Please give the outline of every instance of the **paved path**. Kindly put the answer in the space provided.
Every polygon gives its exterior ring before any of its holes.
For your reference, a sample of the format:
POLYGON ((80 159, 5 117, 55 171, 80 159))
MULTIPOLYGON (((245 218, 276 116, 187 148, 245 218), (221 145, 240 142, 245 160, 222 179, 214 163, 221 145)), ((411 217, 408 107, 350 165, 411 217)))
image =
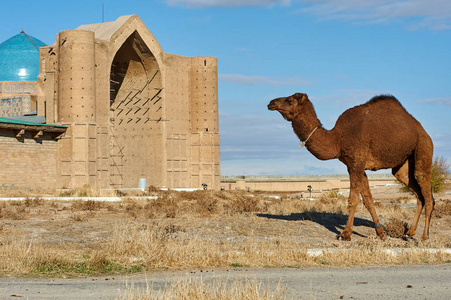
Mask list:
POLYGON ((186 278, 198 279, 202 277, 203 282, 226 280, 232 281, 246 278, 260 282, 264 286, 269 283, 272 290, 280 283, 286 290, 286 299, 451 299, 451 264, 436 266, 394 267, 374 268, 338 269, 272 269, 250 270, 227 270, 184 272, 164 272, 150 273, 145 275, 76 279, 26 279, 0 278, 0 299, 114 299, 125 293, 132 285, 136 288, 145 288, 150 285, 154 290, 163 289, 167 283, 186 278))

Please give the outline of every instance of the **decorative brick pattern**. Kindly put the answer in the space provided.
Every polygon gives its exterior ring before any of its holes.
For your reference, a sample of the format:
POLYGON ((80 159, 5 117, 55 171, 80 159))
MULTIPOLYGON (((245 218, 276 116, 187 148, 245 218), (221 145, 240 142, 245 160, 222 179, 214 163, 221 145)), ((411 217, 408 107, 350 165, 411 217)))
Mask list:
POLYGON ((18 97, 14 97, 2 98, 0 100, 0 117, 5 117, 18 116, 23 115, 30 112, 30 96, 22 96, 18 97))

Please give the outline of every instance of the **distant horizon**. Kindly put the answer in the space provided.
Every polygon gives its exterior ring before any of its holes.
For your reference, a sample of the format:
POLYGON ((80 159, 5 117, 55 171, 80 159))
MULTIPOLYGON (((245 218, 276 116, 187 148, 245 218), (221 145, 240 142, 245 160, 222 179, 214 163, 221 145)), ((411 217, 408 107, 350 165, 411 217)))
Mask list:
MULTIPOLYGON (((221 175, 221 177, 238 177, 236 178, 243 177, 263 177, 261 178, 268 177, 275 177, 279 178, 288 177, 294 177, 292 178, 299 177, 297 178, 306 177, 349 177, 349 174, 345 173, 343 174, 315 174, 295 175, 221 175)), ((367 173, 368 178, 369 177, 375 177, 380 176, 385 177, 394 176, 390 173, 367 173)))

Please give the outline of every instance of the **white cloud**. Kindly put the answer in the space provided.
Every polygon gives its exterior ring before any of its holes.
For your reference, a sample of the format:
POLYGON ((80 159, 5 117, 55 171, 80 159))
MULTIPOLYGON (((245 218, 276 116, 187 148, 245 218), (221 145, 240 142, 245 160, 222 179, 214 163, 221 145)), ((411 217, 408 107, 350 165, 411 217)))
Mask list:
POLYGON ((433 98, 422 100, 419 102, 424 103, 433 104, 437 105, 441 105, 450 106, 451 108, 451 97, 439 97, 437 98, 433 98))
POLYGON ((301 9, 301 12, 310 14, 318 17, 322 20, 329 19, 334 19, 359 23, 386 23, 408 18, 413 18, 414 23, 408 27, 413 30, 421 28, 427 28, 433 30, 442 30, 451 28, 451 1, 447 0, 431 0, 427 1, 421 0, 367 0, 363 1, 359 0, 304 0, 305 7, 301 9))
POLYGON ((295 76, 283 78, 266 76, 253 76, 237 74, 219 74, 219 80, 221 81, 238 84, 251 85, 263 85, 272 87, 289 86, 303 86, 312 84, 308 81, 295 76))
POLYGON ((276 5, 281 5, 286 6, 290 5, 291 0, 166 0, 166 3, 170 6, 179 6, 192 8, 211 7, 240 7, 261 6, 270 7, 276 5))

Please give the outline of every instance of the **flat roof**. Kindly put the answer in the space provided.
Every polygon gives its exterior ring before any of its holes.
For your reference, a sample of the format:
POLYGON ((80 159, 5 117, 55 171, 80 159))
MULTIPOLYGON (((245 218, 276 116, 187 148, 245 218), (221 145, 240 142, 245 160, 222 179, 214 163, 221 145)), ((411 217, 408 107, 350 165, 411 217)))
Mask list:
POLYGON ((54 127, 67 128, 67 126, 55 124, 48 124, 38 123, 20 120, 11 119, 3 117, 0 117, 0 123, 5 123, 22 125, 37 126, 43 126, 54 127))
POLYGON ((1 117, 0 118, 0 128, 7 129, 23 129, 40 130, 48 132, 65 132, 68 127, 63 125, 53 124, 45 124, 26 121, 21 120, 17 120, 1 117))

